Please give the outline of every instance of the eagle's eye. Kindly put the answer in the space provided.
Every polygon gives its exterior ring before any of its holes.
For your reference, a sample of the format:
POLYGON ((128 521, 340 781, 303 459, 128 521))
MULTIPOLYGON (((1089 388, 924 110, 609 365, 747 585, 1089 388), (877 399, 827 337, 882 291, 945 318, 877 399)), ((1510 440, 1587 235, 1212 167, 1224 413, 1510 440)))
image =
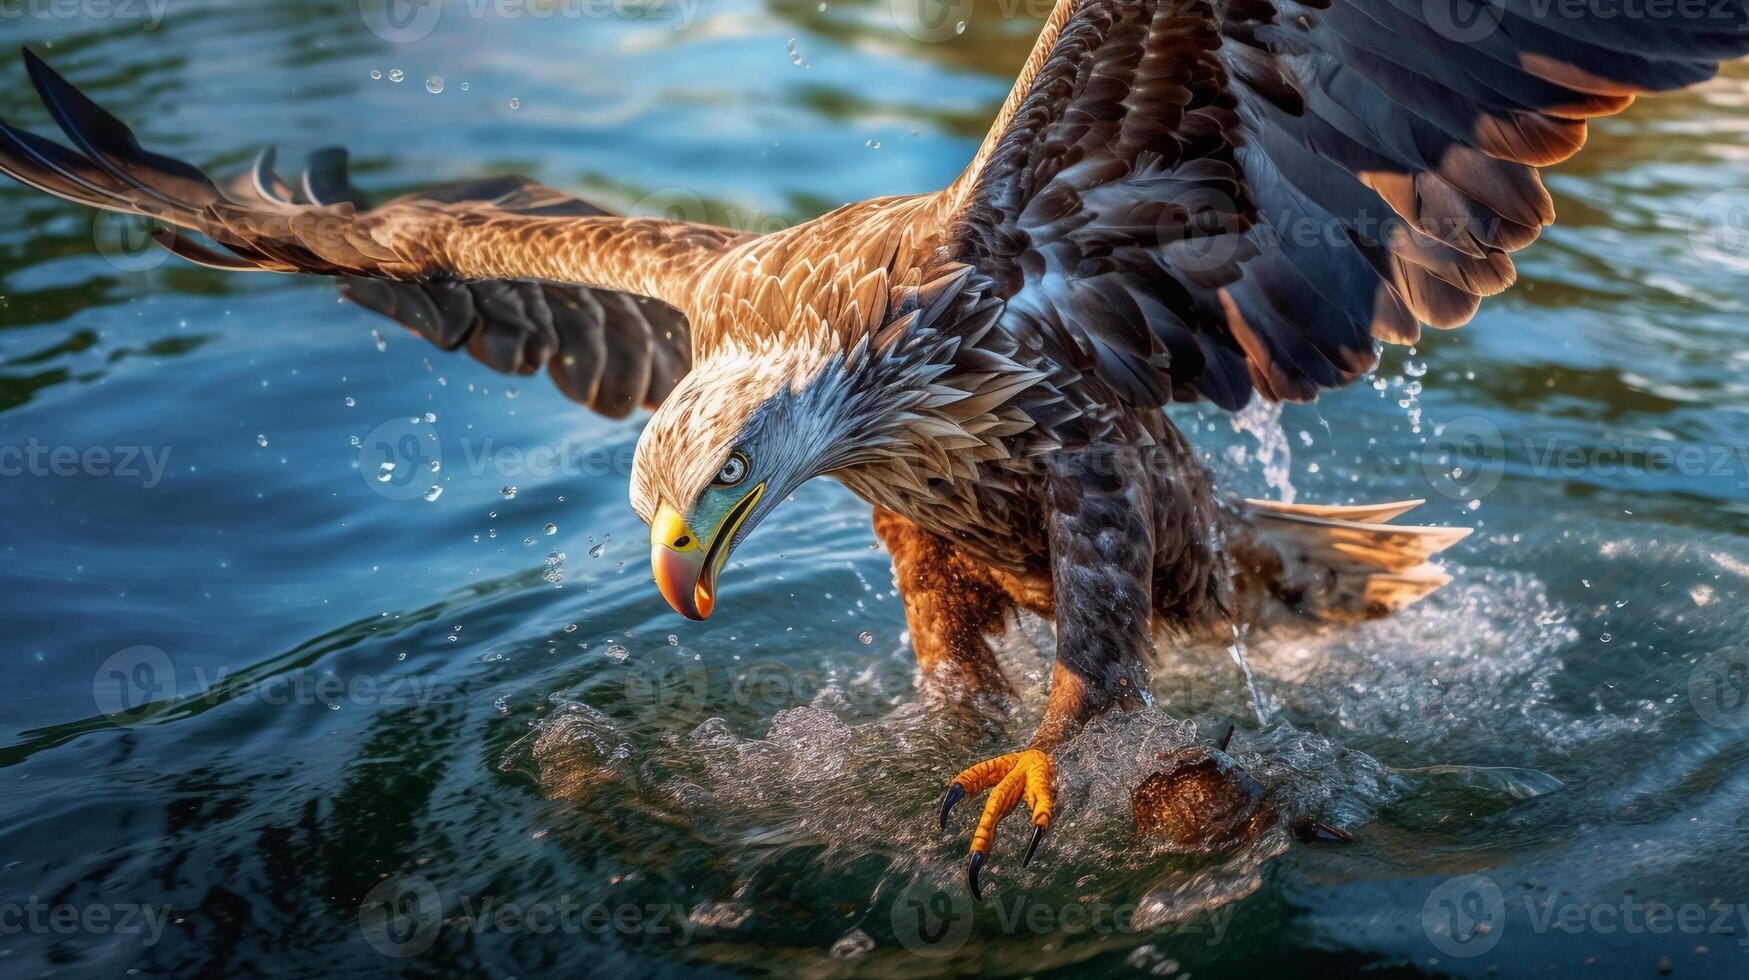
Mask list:
POLYGON ((737 451, 732 453, 712 481, 712 486, 716 488, 730 488, 738 485, 746 478, 749 468, 748 460, 743 453, 737 451))

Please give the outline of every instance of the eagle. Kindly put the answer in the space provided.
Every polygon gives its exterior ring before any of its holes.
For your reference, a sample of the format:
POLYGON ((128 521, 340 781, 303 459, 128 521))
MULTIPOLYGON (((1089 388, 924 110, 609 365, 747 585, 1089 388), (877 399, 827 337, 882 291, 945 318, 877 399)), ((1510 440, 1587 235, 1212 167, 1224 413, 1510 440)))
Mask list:
POLYGON ((0 170, 53 196, 161 222, 154 239, 177 256, 213 269, 330 275, 349 299, 505 373, 547 371, 565 396, 615 418, 648 407, 631 474, 630 504, 650 526, 653 580, 677 613, 699 621, 714 611, 720 574, 733 550, 805 480, 831 476, 873 507, 875 533, 890 550, 922 679, 975 696, 1011 692, 989 640, 1020 610, 1053 622, 1056 648, 1047 706, 1030 742, 954 775, 938 812, 944 832, 955 804, 988 791, 965 869, 974 896, 1001 819, 1025 803, 1033 829, 1022 863, 1031 860, 1052 819, 1058 749, 1092 717, 1145 700, 1156 637, 1190 637, 1279 618, 1343 622, 1387 614, 1450 581, 1430 558, 1466 531, 1391 524, 1417 502, 1319 507, 1226 497, 1163 408, 1200 399, 1235 412, 1255 398, 1302 402, 1372 371, 1384 344, 1414 344, 1424 326, 1456 328, 1515 280, 1513 254, 1555 219, 1538 171, 1580 150, 1589 118, 1623 110, 1640 93, 1692 86, 1749 49, 1747 0, 1630 7, 1530 0, 1058 0, 988 135, 960 176, 938 192, 857 202, 785 230, 756 234, 657 217, 620 216, 528 180, 509 177, 442 186, 373 206, 350 183, 342 150, 318 151, 294 191, 275 174, 271 149, 235 178, 218 184, 194 166, 144 150, 131 131, 26 49, 27 73, 70 146, 0 123, 0 170))

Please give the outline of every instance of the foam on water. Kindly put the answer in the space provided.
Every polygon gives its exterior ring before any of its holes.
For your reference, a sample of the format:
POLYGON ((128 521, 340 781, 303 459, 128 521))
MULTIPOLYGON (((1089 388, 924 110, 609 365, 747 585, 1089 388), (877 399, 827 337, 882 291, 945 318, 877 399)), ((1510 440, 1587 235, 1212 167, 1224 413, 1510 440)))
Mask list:
MULTIPOLYGON (((1365 834, 1387 809, 1401 825, 1418 826, 1404 808, 1470 812, 1480 823, 1551 796, 1564 798, 1572 778, 1588 779, 1600 755, 1656 722, 1635 711, 1600 711, 1568 691, 1567 663, 1581 642, 1585 613, 1528 573, 1472 568, 1431 599, 1387 619, 1354 627, 1277 630, 1245 636, 1246 659, 1236 667, 1229 648, 1218 643, 1166 645, 1153 672, 1153 705, 1100 717, 1059 750, 1059 807, 1041 859, 1023 871, 1017 861, 1026 833, 1024 813, 1005 822, 985 877, 995 894, 1059 901, 1130 903, 1136 929, 1163 929, 1210 912, 1257 889, 1264 865, 1292 846, 1291 822, 1306 815, 1365 834), (1174 750, 1218 736, 1230 721, 1240 725, 1230 752, 1265 789, 1276 816, 1265 831, 1235 851, 1190 857, 1135 833, 1130 795, 1174 750)), ((594 809, 660 814, 668 828, 715 842, 725 878, 713 901, 731 903, 782 868, 806 867, 812 887, 860 910, 853 918, 882 952, 896 940, 881 924, 893 894, 915 887, 958 888, 967 837, 979 803, 962 803, 946 835, 934 828, 934 808, 950 776, 965 765, 1022 746, 1043 709, 1052 639, 1048 625, 1029 618, 1017 623, 999 646, 1004 669, 1017 683, 1017 702, 1007 714, 960 709, 934 695, 909 691, 905 649, 830 676, 806 703, 682 721, 647 712, 628 721, 576 698, 561 697, 503 762, 529 772, 546 796, 594 809)), ((730 942, 769 941, 752 914, 718 937, 730 942)), ((1698 544, 1673 560, 1695 572, 1721 566, 1698 544)), ((628 859, 645 841, 634 827, 620 836, 628 859)), ((1610 560, 1649 559, 1637 545, 1610 560)), ((704 919, 727 921, 708 905, 704 919)))
MULTIPOLYGON (((1001 644, 1005 668, 1018 683, 1019 707, 1005 725, 978 711, 961 711, 929 694, 911 694, 870 716, 865 696, 827 684, 808 703, 737 723, 715 716, 687 729, 630 724, 575 698, 555 697, 550 712, 506 754, 503 767, 530 772, 544 794, 592 812, 660 813, 665 829, 713 841, 729 874, 713 903, 733 902, 769 869, 805 862, 814 889, 839 894, 873 920, 863 925, 883 948, 893 945, 892 929, 879 927, 894 893, 918 886, 960 890, 966 841, 981 801, 962 803, 946 835, 935 828, 934 809, 951 775, 967 764, 1023 745, 1044 701, 1043 625, 1028 621, 1001 644), (884 868, 871 884, 854 881, 872 860, 884 868)), ((1401 781, 1365 754, 1283 721, 1237 736, 1231 752, 1266 789, 1277 816, 1263 833, 1232 853, 1188 857, 1135 834, 1130 793, 1176 750, 1208 737, 1194 718, 1177 718, 1170 706, 1150 706, 1098 718, 1057 753, 1060 796, 1042 859, 1023 871, 1017 862, 1027 831, 1023 812, 1005 823, 985 878, 995 893, 1133 905, 1135 928, 1156 929, 1209 911, 1255 890, 1263 863, 1290 845, 1289 824, 1302 814, 1360 827, 1401 790, 1401 781)), ((623 824, 614 835, 628 862, 652 835, 623 824)), ((721 937, 749 941, 759 933, 758 916, 748 915, 721 937)), ((1244 702, 1243 683, 1228 669, 1234 697, 1244 702)), ((700 915, 711 922, 726 921, 712 903, 700 915)))

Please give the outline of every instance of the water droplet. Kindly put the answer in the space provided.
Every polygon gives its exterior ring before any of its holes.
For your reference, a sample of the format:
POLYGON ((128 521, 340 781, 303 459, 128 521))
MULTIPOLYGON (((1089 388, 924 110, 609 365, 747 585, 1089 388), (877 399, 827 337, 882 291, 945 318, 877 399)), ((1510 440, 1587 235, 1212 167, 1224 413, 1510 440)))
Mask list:
POLYGON ((879 149, 881 145, 879 141, 874 139, 869 139, 865 145, 870 148, 875 149, 879 149))
POLYGON ((448 642, 458 642, 459 638, 458 636, 452 634, 447 637, 448 642))
POLYGON ((355 435, 350 438, 350 445, 353 447, 361 447, 361 439, 355 435))
POLYGON ((597 544, 590 548, 588 553, 590 558, 599 558, 604 555, 605 544, 597 544))
POLYGON ((533 535, 525 537, 523 541, 524 545, 532 545, 535 543, 536 539, 533 535))
POLYGON ((521 104, 520 99, 512 97, 509 101, 508 105, 510 109, 515 110, 519 109, 521 104))
POLYGON ((572 623, 573 624, 568 624, 562 629, 566 633, 570 633, 575 632, 578 628, 576 624, 572 623))
POLYGON ((955 31, 956 35, 963 35, 968 27, 967 22, 963 21, 958 21, 955 26, 955 31))
POLYGON ((423 499, 428 502, 434 502, 442 495, 443 489, 441 486, 433 485, 423 495, 423 499))
POLYGON ((544 525, 543 530, 546 535, 553 535, 557 533, 557 529, 556 524, 550 522, 544 525))
POLYGON ((669 646, 679 646, 679 637, 675 634, 669 634, 666 639, 669 646))
POLYGON ((386 351, 387 346, 386 341, 379 330, 372 328, 371 333, 374 343, 379 352, 386 351))
POLYGON ((442 94, 445 85, 444 80, 441 76, 433 75, 428 78, 425 84, 426 90, 432 94, 442 94))
POLYGON ((513 485, 509 485, 502 488, 500 492, 505 499, 515 499, 517 495, 518 491, 517 487, 513 485))
POLYGON ((388 77, 391 82, 398 83, 402 82, 405 78, 405 74, 399 67, 389 70, 388 77))
POLYGON ((864 631, 859 634, 858 639, 861 644, 866 645, 872 644, 874 637, 873 633, 869 631, 864 631))
POLYGON ((381 80, 383 77, 383 73, 379 70, 374 69, 369 72, 369 77, 374 80, 381 80))
POLYGON ((470 90, 470 82, 464 81, 461 85, 461 90, 465 92, 470 90))
POLYGON ((268 440, 265 434, 258 434, 256 440, 259 446, 263 448, 268 447, 268 440))
POLYGON ((615 662, 623 662, 629 657, 629 651, 623 646, 616 644, 610 644, 604 651, 604 655, 609 659, 615 662))
POLYGON ((426 412, 423 417, 424 421, 429 424, 437 422, 437 417, 435 413, 431 412, 426 412))
POLYGON ((349 408, 356 407, 356 399, 348 395, 344 400, 345 405, 349 408))
POLYGON ((441 461, 435 459, 430 462, 430 471, 433 473, 437 473, 441 471, 441 461))

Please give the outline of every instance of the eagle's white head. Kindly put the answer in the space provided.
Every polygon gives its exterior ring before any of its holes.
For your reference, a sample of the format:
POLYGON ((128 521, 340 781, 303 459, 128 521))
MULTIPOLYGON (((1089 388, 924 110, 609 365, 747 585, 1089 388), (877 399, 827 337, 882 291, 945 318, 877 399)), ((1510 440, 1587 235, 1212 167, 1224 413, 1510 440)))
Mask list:
POLYGON ((765 345, 719 349, 694 367, 655 411, 636 446, 631 483, 631 505, 650 526, 654 579, 671 606, 690 619, 705 620, 714 608, 717 577, 733 549, 783 500, 805 481, 853 463, 870 442, 864 439, 867 400, 850 396, 856 379, 844 369, 843 355, 765 345))

